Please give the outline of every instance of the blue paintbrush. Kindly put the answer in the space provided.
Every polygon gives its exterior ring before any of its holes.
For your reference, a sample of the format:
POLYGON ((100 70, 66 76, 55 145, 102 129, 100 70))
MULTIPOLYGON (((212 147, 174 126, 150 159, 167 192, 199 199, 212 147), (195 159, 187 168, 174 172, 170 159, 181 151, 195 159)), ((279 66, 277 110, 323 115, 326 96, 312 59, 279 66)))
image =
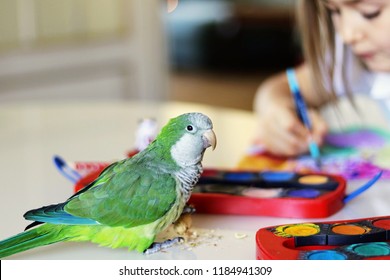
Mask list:
POLYGON ((321 169, 321 164, 322 166, 320 155, 320 151, 318 146, 314 140, 312 136, 312 126, 308 114, 306 105, 304 100, 301 94, 298 82, 295 73, 294 69, 290 68, 286 70, 289 86, 295 102, 297 113, 299 117, 302 122, 307 128, 310 134, 309 143, 309 150, 312 157, 315 161, 317 168, 321 169))

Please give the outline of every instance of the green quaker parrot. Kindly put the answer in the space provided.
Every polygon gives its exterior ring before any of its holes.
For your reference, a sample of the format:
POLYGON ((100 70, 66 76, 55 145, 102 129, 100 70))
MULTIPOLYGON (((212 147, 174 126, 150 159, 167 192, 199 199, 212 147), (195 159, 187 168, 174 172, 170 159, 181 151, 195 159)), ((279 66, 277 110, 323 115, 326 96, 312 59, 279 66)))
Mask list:
POLYGON ((192 188, 197 182, 203 170, 201 163, 205 150, 211 146, 215 148, 216 140, 211 121, 208 117, 200 113, 186 113, 170 120, 152 143, 145 149, 133 157, 122 160, 112 164, 102 171, 97 179, 62 203, 51 205, 28 211, 24 216, 27 220, 35 221, 21 233, 0 242, 0 258, 41 246, 63 241, 88 241, 113 248, 126 247, 130 250, 136 250, 140 252, 153 253, 180 241, 179 237, 159 243, 154 242, 156 235, 165 229, 179 218, 182 213, 191 194, 192 188))

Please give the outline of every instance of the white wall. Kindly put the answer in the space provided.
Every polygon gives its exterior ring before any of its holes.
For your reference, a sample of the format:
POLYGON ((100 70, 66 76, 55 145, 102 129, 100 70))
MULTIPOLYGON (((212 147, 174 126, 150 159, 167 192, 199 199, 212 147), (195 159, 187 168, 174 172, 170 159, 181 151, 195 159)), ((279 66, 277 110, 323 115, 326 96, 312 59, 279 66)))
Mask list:
POLYGON ((164 100, 167 95, 167 60, 163 18, 165 8, 159 0, 32 0, 0 0, 0 102, 43 99, 103 99, 101 98, 164 100))

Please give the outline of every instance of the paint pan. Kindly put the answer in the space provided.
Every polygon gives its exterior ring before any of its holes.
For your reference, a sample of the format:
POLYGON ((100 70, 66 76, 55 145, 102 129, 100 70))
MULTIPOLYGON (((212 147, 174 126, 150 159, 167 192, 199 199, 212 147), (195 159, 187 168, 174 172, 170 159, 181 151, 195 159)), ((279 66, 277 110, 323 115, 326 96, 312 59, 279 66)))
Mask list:
POLYGON ((315 245, 319 244, 324 245, 335 246, 355 243, 366 242, 382 241, 386 240, 386 232, 384 229, 373 226, 371 222, 362 221, 358 223, 337 223, 332 225, 330 224, 321 224, 321 230, 317 235, 306 238, 302 238, 298 237, 295 238, 295 246, 304 246, 315 245))
POLYGON ((273 231, 275 235, 283 237, 288 237, 307 236, 312 236, 317 234, 320 232, 320 228, 318 225, 311 223, 304 223, 300 224, 295 224, 276 227, 273 231))
POLYGON ((303 259, 312 260, 346 260, 347 258, 348 257, 344 254, 340 252, 332 250, 322 250, 324 251, 319 250, 318 251, 314 251, 307 254, 307 256, 303 259))
MULTIPOLYGON (((376 227, 381 228, 386 230, 390 230, 390 218, 381 218, 383 219, 378 219, 373 221, 373 225, 376 227)), ((389 239, 390 239, 389 235, 388 238, 389 239)))
POLYGON ((363 221, 356 223, 342 223, 333 225, 330 229, 327 236, 328 238, 328 245, 339 245, 356 243, 367 242, 384 241, 388 238, 386 236, 387 234, 385 229, 376 227, 372 223, 372 221, 363 221))
POLYGON ((323 185, 327 183, 328 183, 329 179, 327 176, 321 175, 303 175, 305 176, 301 176, 298 178, 298 182, 303 185, 323 185))
POLYGON ((297 198, 304 198, 313 199, 318 197, 323 193, 325 193, 317 189, 310 189, 305 188, 301 189, 293 189, 287 190, 284 192, 284 196, 286 197, 297 198))
POLYGON ((275 198, 280 197, 283 191, 283 188, 273 188, 265 189, 249 187, 250 188, 246 187, 242 190, 241 195, 243 196, 255 198, 275 198))

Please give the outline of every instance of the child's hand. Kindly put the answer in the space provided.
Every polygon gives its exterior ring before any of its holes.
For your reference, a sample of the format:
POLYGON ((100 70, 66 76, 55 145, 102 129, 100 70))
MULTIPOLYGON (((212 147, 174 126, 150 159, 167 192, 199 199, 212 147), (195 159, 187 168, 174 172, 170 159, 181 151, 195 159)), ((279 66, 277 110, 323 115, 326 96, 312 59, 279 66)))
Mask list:
MULTIPOLYGON (((255 102, 255 109, 259 119, 257 130, 257 134, 260 142, 268 152, 282 156, 296 156, 308 152, 309 147, 310 135, 309 131, 299 119, 297 115, 295 103, 293 99, 285 72, 281 72, 264 81, 257 91, 255 102)), ((295 71, 302 94, 305 99, 308 108, 320 107, 326 104, 326 100, 323 100, 319 94, 314 94, 315 91, 310 78, 310 72, 307 65, 303 64, 294 70, 295 71)), ((312 126, 312 133, 313 139, 318 145, 322 145, 325 136, 328 130, 328 126, 317 110, 309 109, 308 113, 312 126)))
MULTIPOLYGON (((258 131, 258 136, 260 141, 266 150, 276 155, 285 156, 296 156, 308 152, 309 132, 307 129, 298 118, 295 109, 279 106, 272 109, 271 108, 260 117, 258 131)), ((313 126, 312 135, 314 140, 318 145, 322 145, 324 137, 328 130, 327 124, 326 123, 316 110, 309 110, 309 117, 313 126)))

